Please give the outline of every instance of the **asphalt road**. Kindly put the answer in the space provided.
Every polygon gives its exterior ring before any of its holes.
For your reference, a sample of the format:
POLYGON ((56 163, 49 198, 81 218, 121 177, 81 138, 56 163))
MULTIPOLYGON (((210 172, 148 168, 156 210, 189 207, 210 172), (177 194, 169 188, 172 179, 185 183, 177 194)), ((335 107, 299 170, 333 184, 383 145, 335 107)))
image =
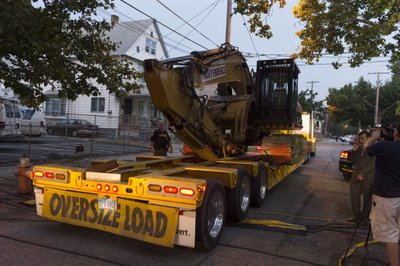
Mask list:
MULTIPOLYGON (((10 175, 10 169, 0 167, 0 264, 5 265, 338 265, 338 261, 348 248, 367 239, 368 226, 357 227, 345 221, 350 215, 349 192, 349 183, 344 180, 338 170, 338 153, 350 146, 334 141, 318 142, 316 157, 312 158, 310 163, 302 166, 268 193, 267 199, 263 207, 251 209, 248 216, 252 219, 265 220, 276 220, 306 226, 304 231, 264 226, 253 226, 243 223, 229 224, 225 227, 219 247, 210 252, 201 252, 193 249, 178 247, 172 249, 160 247, 120 236, 98 231, 50 221, 37 216, 34 207, 26 206, 20 203, 31 196, 22 197, 15 194, 16 178, 10 175)), ((356 250, 355 254, 347 259, 343 265, 380 265, 380 261, 385 260, 383 247, 380 243, 356 250)))

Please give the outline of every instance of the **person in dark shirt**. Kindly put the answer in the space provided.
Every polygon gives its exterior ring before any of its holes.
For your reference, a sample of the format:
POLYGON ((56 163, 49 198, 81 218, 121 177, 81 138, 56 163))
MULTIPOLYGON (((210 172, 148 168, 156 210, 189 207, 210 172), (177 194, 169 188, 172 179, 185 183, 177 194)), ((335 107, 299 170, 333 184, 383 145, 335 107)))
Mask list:
POLYGON ((373 189, 372 208, 370 216, 373 235, 374 239, 385 243, 386 252, 391 266, 399 266, 399 247, 400 227, 399 223, 400 213, 400 129, 400 123, 394 125, 394 141, 376 141, 380 139, 381 135, 381 129, 374 130, 372 136, 366 143, 365 148, 369 156, 376 156, 375 175, 373 189))
POLYGON ((169 136, 167 131, 164 128, 164 124, 161 120, 158 125, 158 129, 154 131, 152 136, 150 138, 151 146, 153 154, 153 155, 158 156, 167 156, 167 152, 168 150, 171 154, 173 152, 173 148, 172 148, 170 136, 169 136))

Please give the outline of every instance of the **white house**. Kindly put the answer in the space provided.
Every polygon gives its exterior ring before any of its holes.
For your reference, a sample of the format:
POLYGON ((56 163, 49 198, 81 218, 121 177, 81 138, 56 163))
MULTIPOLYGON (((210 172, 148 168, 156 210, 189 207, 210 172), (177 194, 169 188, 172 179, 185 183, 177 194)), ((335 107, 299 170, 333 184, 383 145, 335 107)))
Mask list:
MULTIPOLYGON (((140 94, 132 93, 124 97, 117 97, 113 94, 109 94, 105 87, 99 86, 100 96, 96 97, 80 96, 76 101, 72 101, 58 98, 57 91, 47 91, 48 99, 45 104, 45 116, 48 124, 67 118, 73 118, 84 119, 96 124, 106 132, 109 137, 116 137, 124 135, 143 138, 146 139, 151 131, 150 125, 153 118, 159 118, 163 115, 156 110, 151 103, 151 99, 145 83, 143 79, 138 82, 144 84, 140 94)), ((151 58, 162 59, 168 58, 168 53, 161 35, 157 22, 151 19, 118 23, 118 16, 112 16, 113 29, 109 32, 109 38, 119 44, 115 54, 121 56, 126 57, 133 62, 135 69, 139 72, 143 72, 143 60, 151 58)))

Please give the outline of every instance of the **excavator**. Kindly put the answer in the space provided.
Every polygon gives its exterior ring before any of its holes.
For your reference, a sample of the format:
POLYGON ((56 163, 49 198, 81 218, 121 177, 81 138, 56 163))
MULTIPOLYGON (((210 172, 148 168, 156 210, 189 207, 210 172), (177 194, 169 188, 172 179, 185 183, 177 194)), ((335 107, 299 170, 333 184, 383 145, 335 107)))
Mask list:
MULTIPOLYGON (((199 157, 205 160, 214 160, 222 157, 237 156, 246 152, 248 146, 259 145, 268 140, 268 136, 280 130, 293 130, 301 128, 301 107, 297 104, 298 92, 298 77, 300 72, 293 59, 285 59, 263 60, 258 61, 256 72, 250 71, 245 59, 240 51, 230 44, 224 44, 217 49, 197 52, 193 52, 188 56, 181 57, 159 61, 155 59, 144 60, 144 75, 153 103, 167 118, 176 136, 192 149, 199 157)), ((287 134, 280 135, 287 139, 287 134)))

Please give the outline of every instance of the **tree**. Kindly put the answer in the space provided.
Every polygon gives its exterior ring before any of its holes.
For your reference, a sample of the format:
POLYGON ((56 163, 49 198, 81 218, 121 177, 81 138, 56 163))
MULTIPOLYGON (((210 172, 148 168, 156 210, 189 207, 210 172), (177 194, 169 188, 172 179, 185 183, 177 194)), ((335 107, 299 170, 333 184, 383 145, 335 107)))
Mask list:
MULTIPOLYGON (((369 0, 299 0, 298 5, 294 8, 293 13, 305 27, 296 33, 301 38, 301 50, 296 56, 306 59, 308 63, 316 62, 325 53, 337 55, 347 53, 351 55, 348 61, 352 67, 358 66, 366 60, 382 55, 391 55, 394 60, 400 59, 400 6, 398 0, 387 0, 383 1, 369 0)), ((268 16, 274 4, 279 4, 280 8, 287 4, 285 0, 236 0, 235 12, 249 16, 250 30, 259 36, 268 38, 272 36, 269 26, 263 16, 268 16)), ((336 61, 333 66, 338 67, 339 65, 336 61)))
MULTIPOLYGON (((346 121, 349 125, 364 128, 369 126, 373 126, 375 109, 376 90, 375 86, 361 78, 360 78, 356 85, 348 84, 339 89, 334 88, 330 88, 328 98, 327 96, 328 109, 331 114, 331 119, 336 122, 342 122, 346 121)), ((380 89, 380 99, 378 117, 378 123, 389 124, 396 120, 395 115, 395 101, 392 99, 400 99, 400 89, 393 80, 383 85, 380 89)))
POLYGON ((113 0, 105 0, 101 1, 93 0, 2 0, 0 4, 0 77, 6 88, 11 88, 20 98, 23 104, 36 107, 46 99, 43 89, 49 87, 54 90, 58 90, 59 97, 75 100, 79 95, 99 95, 98 84, 105 85, 108 91, 117 95, 122 95, 139 87, 135 80, 138 76, 130 63, 126 59, 112 55, 112 51, 116 49, 116 44, 109 39, 106 34, 112 27, 108 22, 95 20, 96 8, 114 8, 113 0))
POLYGON ((310 113, 312 109, 316 115, 319 119, 323 119, 323 114, 325 111, 322 101, 316 101, 315 98, 318 94, 317 92, 313 92, 309 89, 304 90, 306 91, 300 91, 298 95, 298 101, 301 106, 302 106, 303 111, 310 113))

